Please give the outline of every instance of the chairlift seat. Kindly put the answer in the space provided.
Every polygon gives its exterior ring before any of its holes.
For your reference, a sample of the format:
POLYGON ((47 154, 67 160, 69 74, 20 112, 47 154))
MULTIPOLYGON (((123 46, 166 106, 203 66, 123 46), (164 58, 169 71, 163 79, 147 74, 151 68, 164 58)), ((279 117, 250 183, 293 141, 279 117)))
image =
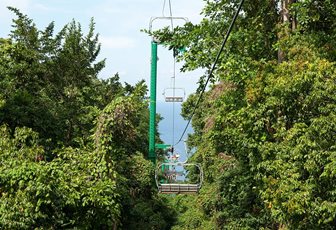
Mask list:
POLYGON ((163 94, 166 102, 183 102, 185 97, 185 92, 184 88, 165 88, 163 94))
POLYGON ((158 187, 159 192, 165 194, 187 194, 198 193, 200 186, 199 184, 160 184, 158 187))
POLYGON ((183 97, 174 97, 166 96, 165 99, 166 102, 183 102, 183 97))

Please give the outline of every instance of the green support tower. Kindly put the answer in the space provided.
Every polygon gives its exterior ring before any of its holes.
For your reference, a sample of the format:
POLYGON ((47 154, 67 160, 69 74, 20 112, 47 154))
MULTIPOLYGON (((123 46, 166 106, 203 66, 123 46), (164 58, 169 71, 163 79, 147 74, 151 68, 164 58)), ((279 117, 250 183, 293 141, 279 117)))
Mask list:
POLYGON ((151 160, 155 166, 156 163, 155 142, 155 137, 156 105, 156 97, 157 77, 157 49, 158 43, 153 40, 152 39, 151 46, 151 69, 150 90, 150 112, 149 133, 149 160, 151 160))

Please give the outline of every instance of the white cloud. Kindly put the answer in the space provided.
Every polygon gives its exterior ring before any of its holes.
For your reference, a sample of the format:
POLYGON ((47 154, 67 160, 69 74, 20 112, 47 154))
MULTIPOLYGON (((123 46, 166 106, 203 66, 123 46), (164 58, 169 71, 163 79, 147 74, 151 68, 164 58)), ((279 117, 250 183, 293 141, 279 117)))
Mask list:
POLYGON ((102 44, 102 48, 105 49, 126 49, 133 48, 137 45, 136 44, 135 40, 129 37, 123 36, 117 36, 111 37, 101 36, 99 39, 102 44))

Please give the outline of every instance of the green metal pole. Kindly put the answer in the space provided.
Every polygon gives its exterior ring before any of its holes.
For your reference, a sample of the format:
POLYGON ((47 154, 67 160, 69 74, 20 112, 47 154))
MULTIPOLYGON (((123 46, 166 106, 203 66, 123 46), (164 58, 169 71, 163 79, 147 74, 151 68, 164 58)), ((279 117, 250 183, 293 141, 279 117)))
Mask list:
POLYGON ((149 134, 149 160, 151 160, 155 166, 156 163, 155 142, 155 130, 156 110, 156 97, 157 77, 157 48, 158 44, 154 41, 152 41, 151 44, 151 70, 150 91, 150 113, 149 134))

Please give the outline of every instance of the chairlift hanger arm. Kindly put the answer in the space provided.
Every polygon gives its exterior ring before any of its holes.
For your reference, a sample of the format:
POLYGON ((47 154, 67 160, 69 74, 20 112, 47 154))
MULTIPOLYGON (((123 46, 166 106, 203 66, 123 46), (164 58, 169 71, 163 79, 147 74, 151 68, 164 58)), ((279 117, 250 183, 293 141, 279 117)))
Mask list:
POLYGON ((186 22, 186 23, 189 22, 189 19, 185 17, 181 17, 167 16, 160 16, 158 17, 151 17, 150 19, 149 28, 149 32, 152 32, 153 24, 154 21, 157 20, 182 20, 186 22))

